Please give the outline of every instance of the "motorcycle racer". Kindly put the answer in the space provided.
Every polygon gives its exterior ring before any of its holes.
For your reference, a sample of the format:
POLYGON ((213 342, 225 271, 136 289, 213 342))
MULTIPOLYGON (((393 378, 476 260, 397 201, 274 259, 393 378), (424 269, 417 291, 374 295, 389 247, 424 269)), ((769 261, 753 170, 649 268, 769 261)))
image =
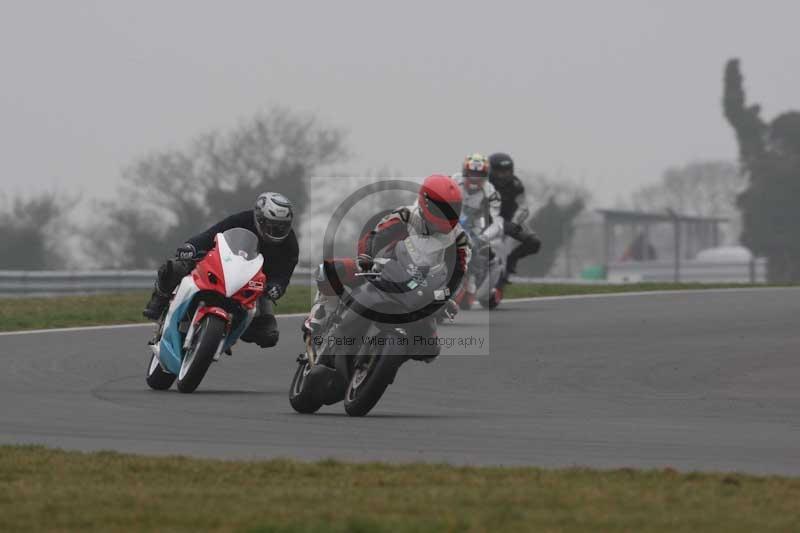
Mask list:
MULTIPOLYGON (((475 153, 466 157, 463 163, 461 173, 453 176, 462 191, 464 197, 462 219, 474 222, 482 217, 485 222, 479 234, 473 235, 480 242, 472 243, 474 248, 481 248, 488 247, 489 242, 503 235, 504 231, 504 220, 501 214, 501 199, 494 187, 488 180, 490 169, 489 159, 479 153, 475 153)), ((476 290, 474 276, 468 276, 465 280, 464 290, 459 293, 456 299, 461 307, 469 308, 473 300, 476 290)), ((497 301, 503 297, 499 289, 494 289, 499 293, 494 296, 497 301)))
MULTIPOLYGON (((454 294, 465 274, 470 257, 470 246, 467 236, 458 224, 462 203, 462 194, 456 182, 446 175, 431 175, 424 180, 419 190, 417 200, 413 205, 400 207, 385 216, 358 241, 358 259, 324 259, 317 280, 318 290, 315 302, 301 329, 305 336, 318 332, 326 316, 336 309, 342 289, 341 284, 352 285, 358 282, 355 274, 359 271, 364 272, 372 269, 374 257, 391 255, 395 245, 410 235, 422 236, 437 240, 445 250, 445 263, 453 266, 447 285, 447 311, 454 315, 458 307, 448 298, 454 294)), ((420 325, 427 330, 419 334, 429 337, 435 336, 435 321, 431 319, 420 325)), ((427 358, 438 356, 439 347, 427 348, 436 352, 427 358)))
POLYGON ((259 240, 259 251, 264 258, 262 270, 267 277, 264 296, 259 300, 257 313, 251 324, 241 337, 241 341, 254 343, 263 348, 275 346, 280 338, 273 309, 272 302, 278 300, 285 292, 298 260, 299 250, 297 239, 292 228, 293 210, 291 202, 281 194, 273 192, 264 192, 257 197, 254 208, 231 215, 199 234, 192 237, 177 249, 175 258, 169 259, 159 267, 153 293, 143 312, 146 318, 157 321, 168 305, 173 291, 184 277, 191 272, 202 254, 213 248, 216 234, 235 228, 243 228, 255 234, 259 240))
POLYGON ((537 235, 525 227, 525 223, 530 214, 525 193, 525 188, 521 181, 514 173, 514 161, 507 153, 493 153, 489 158, 489 180, 499 194, 501 201, 500 211, 504 222, 504 233, 521 243, 507 257, 506 275, 515 273, 517 263, 521 258, 538 252, 541 246, 541 242, 537 235))
POLYGON ((466 157, 463 164, 461 173, 452 176, 460 186, 464 198, 462 216, 470 217, 475 216, 484 216, 487 223, 481 234, 482 238, 489 241, 503 234, 504 220, 501 214, 501 199, 494 187, 488 180, 490 168, 489 161, 485 156, 476 153, 466 157))

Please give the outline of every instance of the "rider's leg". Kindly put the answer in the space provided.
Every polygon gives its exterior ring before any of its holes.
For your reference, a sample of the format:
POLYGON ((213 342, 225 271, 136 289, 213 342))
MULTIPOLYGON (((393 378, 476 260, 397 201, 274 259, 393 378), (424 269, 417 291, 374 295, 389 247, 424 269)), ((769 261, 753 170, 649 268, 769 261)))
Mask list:
POLYGON ((326 294, 319 290, 317 290, 314 302, 308 315, 301 328, 304 334, 308 334, 318 332, 321 328, 325 318, 331 314, 338 306, 339 298, 336 294, 330 295, 326 294))
POLYGON ((430 318, 426 318, 415 323, 408 328, 410 338, 409 349, 409 356, 413 359, 428 362, 432 362, 440 354, 441 348, 438 341, 436 322, 430 318))
POLYGON ((463 278, 453 298, 453 299, 460 309, 470 309, 475 300, 475 295, 477 291, 475 276, 469 269, 463 278))
POLYGON ((541 246, 541 242, 537 236, 531 231, 523 229, 511 237, 521 242, 509 255, 507 259, 506 272, 509 274, 516 272, 516 265, 519 259, 538 252, 541 246))
POLYGON ((152 320, 158 320, 170 301, 171 294, 181 281, 194 267, 194 263, 190 261, 185 261, 170 259, 160 266, 157 272, 157 278, 154 284, 154 289, 150 299, 143 310, 143 316, 152 320))
POLYGON ((273 347, 278 343, 279 333, 273 307, 272 302, 265 298, 260 298, 258 305, 258 310, 253 320, 240 338, 243 342, 254 343, 263 348, 273 347))
POLYGON ((345 285, 352 286, 356 280, 355 273, 357 269, 354 259, 335 259, 323 261, 319 267, 316 280, 318 290, 313 304, 308 316, 301 327, 304 336, 319 331, 326 317, 330 315, 338 306, 339 296, 343 293, 345 285))

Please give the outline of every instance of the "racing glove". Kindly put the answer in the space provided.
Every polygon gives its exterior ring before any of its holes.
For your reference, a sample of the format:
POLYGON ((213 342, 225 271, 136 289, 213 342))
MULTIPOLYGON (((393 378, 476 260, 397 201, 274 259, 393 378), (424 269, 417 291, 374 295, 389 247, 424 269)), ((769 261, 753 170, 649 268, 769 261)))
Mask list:
POLYGON ((366 272, 371 270, 373 266, 374 262, 373 257, 368 254, 363 253, 358 255, 357 259, 357 263, 361 271, 362 272, 366 272))
POLYGON ((268 284, 266 289, 266 293, 271 300, 275 301, 279 299, 284 293, 284 289, 281 285, 275 284, 268 284))
POLYGON ((444 306, 444 312, 445 316, 451 320, 455 318, 458 313, 459 309, 459 305, 452 299, 448 299, 444 306))
POLYGON ((185 243, 176 250, 176 257, 181 260, 193 260, 197 259, 197 252, 196 248, 193 244, 189 243, 185 243))

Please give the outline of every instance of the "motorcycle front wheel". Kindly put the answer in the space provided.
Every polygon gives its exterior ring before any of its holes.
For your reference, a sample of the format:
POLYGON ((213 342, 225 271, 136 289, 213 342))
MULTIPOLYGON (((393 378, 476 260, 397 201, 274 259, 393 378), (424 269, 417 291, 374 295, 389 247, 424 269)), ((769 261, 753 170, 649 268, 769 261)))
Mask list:
POLYGON ((352 370, 351 378, 346 390, 344 401, 345 412, 351 416, 366 416, 381 398, 388 386, 392 383, 399 368, 406 359, 406 349, 399 341, 400 337, 385 336, 386 344, 376 346, 369 355, 358 356, 352 370))
POLYGON ((315 391, 309 375, 315 366, 309 361, 308 354, 298 360, 298 367, 293 378, 290 388, 289 395, 290 404, 295 411, 302 414, 311 414, 320 409, 323 404, 322 398, 318 391, 315 391))
POLYGON ((170 373, 163 369, 158 359, 155 355, 152 354, 146 377, 146 382, 151 389, 158 390, 166 390, 171 387, 176 378, 174 374, 170 373))
POLYGON ((218 316, 209 314, 200 321, 195 332, 191 346, 183 359, 178 377, 177 386, 178 390, 183 393, 190 393, 196 390, 206 373, 218 349, 226 334, 227 323, 218 316))

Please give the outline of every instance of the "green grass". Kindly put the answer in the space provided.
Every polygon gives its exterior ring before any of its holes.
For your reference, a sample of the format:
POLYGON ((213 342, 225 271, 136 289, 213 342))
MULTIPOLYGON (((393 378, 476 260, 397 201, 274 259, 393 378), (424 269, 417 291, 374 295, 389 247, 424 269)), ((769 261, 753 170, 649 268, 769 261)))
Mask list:
POLYGON ((329 460, 315 463, 278 460, 257 462, 204 460, 175 457, 144 457, 105 452, 87 454, 27 446, 0 446, 0 531, 188 531, 297 532, 554 531, 800 531, 800 478, 761 477, 732 474, 679 473, 671 469, 642 471, 627 469, 604 471, 586 469, 482 468, 424 465, 349 464, 329 460))
MULTIPOLYGON (((75 296, 23 298, 0 298, 0 331, 11 331, 78 326, 137 323, 144 322, 141 311, 149 297, 149 292, 130 292, 124 293, 75 296)), ((660 290, 682 290, 735 287, 748 287, 741 284, 692 284, 640 283, 625 285, 533 284, 513 284, 507 287, 505 293, 506 298, 550 296, 660 290)), ((285 296, 280 300, 276 309, 278 313, 307 312, 313 299, 313 287, 290 286, 285 296)))
POLYGON ((505 287, 504 292, 504 298, 540 297, 568 295, 599 294, 676 290, 690 290, 728 288, 764 287, 764 284, 756 285, 737 283, 632 283, 630 284, 604 285, 596 284, 512 284, 505 287))
MULTIPOLYGON (((9 331, 95 325, 141 323, 146 322, 141 313, 151 294, 148 290, 122 293, 73 296, 23 298, 0 298, 0 331, 9 331)), ((283 298, 279 301, 275 311, 281 313, 307 312, 314 297, 311 287, 290 286, 283 298)))

